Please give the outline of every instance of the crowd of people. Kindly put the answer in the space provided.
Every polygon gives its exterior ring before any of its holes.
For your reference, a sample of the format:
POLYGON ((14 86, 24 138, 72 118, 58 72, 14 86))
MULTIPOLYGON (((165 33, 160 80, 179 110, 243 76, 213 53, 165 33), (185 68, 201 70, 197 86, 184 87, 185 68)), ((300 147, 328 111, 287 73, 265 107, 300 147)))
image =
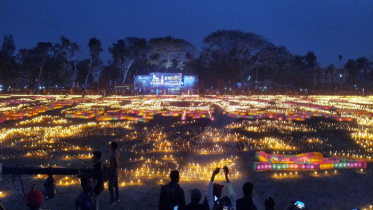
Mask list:
MULTIPOLYGON (((104 188, 104 182, 108 180, 109 184, 110 200, 107 205, 108 207, 113 206, 120 201, 119 194, 118 178, 119 172, 119 164, 120 154, 117 149, 118 145, 114 140, 110 144, 110 148, 111 152, 108 166, 104 166, 101 161, 102 152, 98 151, 94 151, 91 160, 94 164, 90 173, 85 173, 82 171, 79 172, 79 176, 81 181, 81 186, 83 190, 75 201, 76 210, 98 210, 98 204, 97 197, 103 192, 104 188)), ((41 210, 41 206, 43 199, 43 195, 40 191, 33 189, 35 187, 32 187, 31 191, 27 194, 26 199, 26 203, 30 210, 41 210)), ((52 177, 50 173, 44 185, 45 189, 44 193, 44 197, 48 199, 48 198, 54 197, 53 189, 55 191, 54 183, 50 183, 54 179, 49 179, 52 177)))
MULTIPOLYGON (((207 194, 201 204, 202 194, 199 189, 194 189, 190 190, 190 201, 187 205, 184 191, 179 184, 180 180, 179 171, 175 170, 170 172, 170 182, 161 187, 158 208, 158 210, 258 210, 257 206, 253 202, 254 187, 252 183, 248 182, 244 183, 242 188, 244 196, 236 200, 235 192, 229 179, 229 170, 226 166, 223 168, 216 168, 213 172, 209 183, 207 187, 207 194), (219 174, 222 169, 227 183, 229 195, 223 195, 223 191, 224 185, 214 183, 215 176, 219 174)), ((82 192, 75 201, 76 210, 97 210, 99 205, 97 198, 104 190, 104 182, 108 180, 109 184, 110 200, 106 206, 109 207, 113 206, 120 201, 118 185, 118 179, 120 152, 117 150, 118 144, 114 140, 110 145, 111 154, 108 166, 104 166, 101 161, 102 152, 98 151, 94 151, 91 159, 94 164, 90 173, 79 172, 81 182, 82 192)), ((41 210, 41 205, 43 200, 43 194, 39 191, 32 188, 26 198, 28 206, 30 210, 41 210)), ((268 197, 264 202, 265 210, 272 210, 276 209, 274 198, 268 197)), ((53 185, 50 184, 51 180, 46 179, 46 190, 44 193, 44 197, 53 196, 53 185)), ((300 203, 295 202, 290 202, 286 210, 305 209, 305 205, 299 207, 300 203)))
MULTIPOLYGON (((161 188, 158 210, 259 210, 253 201, 254 187, 252 183, 248 182, 244 183, 242 188, 244 196, 236 200, 235 192, 228 177, 229 173, 229 169, 225 166, 223 169, 228 188, 229 195, 223 195, 223 191, 224 185, 214 183, 215 176, 220 172, 221 168, 216 168, 213 172, 207 188, 207 195, 201 204, 202 194, 199 189, 194 189, 190 190, 190 202, 186 204, 184 191, 179 184, 180 178, 179 173, 176 169, 170 173, 170 180, 169 184, 163 185, 161 188)), ((307 209, 303 202, 291 201, 285 210, 307 209)), ((264 202, 265 210, 272 210, 276 209, 275 201, 272 197, 268 197, 264 202)))

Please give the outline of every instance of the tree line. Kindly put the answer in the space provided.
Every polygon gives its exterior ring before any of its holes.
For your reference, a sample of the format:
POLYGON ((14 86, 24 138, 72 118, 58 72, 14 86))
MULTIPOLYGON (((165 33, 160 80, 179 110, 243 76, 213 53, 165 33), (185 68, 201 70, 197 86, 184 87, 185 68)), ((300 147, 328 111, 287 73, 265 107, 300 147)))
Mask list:
MULTIPOLYGON (((111 85, 133 83, 134 76, 146 74, 153 72, 171 72, 198 75, 202 88, 210 88, 237 87, 237 83, 241 83, 246 88, 265 81, 270 81, 274 84, 296 88, 301 87, 307 88, 307 80, 310 71, 320 68, 315 54, 311 51, 304 55, 295 55, 288 52, 285 46, 277 46, 262 36, 254 33, 237 30, 218 30, 210 34, 203 39, 202 52, 197 56, 195 46, 186 40, 167 36, 148 40, 136 37, 127 37, 116 41, 107 49, 112 58, 106 64, 102 61, 101 54, 104 50, 101 41, 94 37, 88 40, 89 57, 84 57, 81 47, 76 43, 63 36, 58 43, 40 42, 34 47, 30 49, 21 49, 15 54, 16 46, 12 35, 4 35, 0 56, 0 84, 16 88, 25 87, 29 88, 48 87, 72 87, 78 83, 80 87, 100 87, 105 88, 111 85)), ((347 85, 359 84, 369 86, 373 80, 372 63, 367 57, 361 57, 355 60, 350 58, 344 66, 348 73, 347 85)), ((334 65, 330 64, 327 69, 334 70, 334 65)), ((339 60, 342 60, 342 55, 338 55, 339 60)))

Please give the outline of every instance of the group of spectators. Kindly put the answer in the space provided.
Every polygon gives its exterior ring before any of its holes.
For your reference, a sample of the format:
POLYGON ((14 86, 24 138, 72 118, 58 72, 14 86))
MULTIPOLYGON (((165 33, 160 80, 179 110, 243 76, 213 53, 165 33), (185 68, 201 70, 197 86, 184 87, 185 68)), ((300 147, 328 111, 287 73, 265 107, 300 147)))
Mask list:
MULTIPOLYGON (((252 183, 246 182, 243 186, 243 190, 244 196, 241 198, 236 200, 235 193, 228 177, 229 169, 225 166, 223 169, 229 192, 229 196, 223 196, 222 192, 224 186, 214 182, 215 176, 219 173, 221 168, 216 168, 213 173, 209 184, 207 188, 207 195, 202 204, 200 201, 202 197, 200 189, 194 189, 190 190, 191 200, 187 205, 185 201, 185 195, 183 190, 178 183, 180 179, 179 172, 176 170, 171 172, 170 176, 171 182, 168 184, 161 187, 160 197, 158 210, 257 210, 256 206, 253 202, 254 187, 252 183)), ((275 202, 273 198, 269 197, 265 200, 265 210, 275 210, 275 202)))
MULTIPOLYGON (((229 179, 229 169, 225 166, 223 169, 229 192, 229 195, 223 196, 223 191, 224 185, 214 183, 215 176, 220 172, 221 168, 216 168, 213 172, 207 188, 207 194, 202 203, 200 203, 202 196, 200 189, 190 189, 191 201, 186 205, 184 190, 179 186, 180 177, 179 173, 176 169, 170 173, 170 177, 171 181, 167 184, 161 187, 158 210, 258 210, 252 199, 254 192, 254 187, 252 183, 248 182, 244 183, 242 190, 244 195, 242 198, 236 200, 235 193, 229 179)), ((106 205, 109 207, 114 205, 120 201, 118 183, 119 162, 120 156, 119 151, 117 151, 118 144, 114 141, 109 144, 111 151, 109 165, 105 167, 101 161, 102 152, 98 151, 94 151, 91 159, 93 163, 93 167, 90 173, 80 172, 81 186, 84 189, 75 201, 76 210, 97 210, 98 206, 97 197, 104 191, 104 182, 109 181, 110 202, 106 205)), ((41 206, 43 199, 42 192, 32 189, 27 195, 27 206, 32 210, 41 210, 41 206)), ((45 186, 48 192, 44 192, 44 196, 48 196, 53 197, 53 191, 54 185, 50 183, 53 179, 51 175, 46 181, 45 186)), ((276 209, 274 198, 268 197, 264 202, 265 210, 272 210, 276 209)), ((297 205, 292 201, 286 210, 297 209, 297 205)))
MULTIPOLYGON (((93 163, 93 167, 90 173, 84 173, 82 170, 79 175, 81 182, 81 187, 84 189, 75 201, 76 210, 97 210, 98 206, 97 197, 103 192, 104 188, 104 182, 108 180, 109 184, 110 200, 107 206, 112 206, 119 202, 120 203, 118 182, 120 153, 117 151, 118 143, 114 141, 110 143, 110 149, 111 151, 109 164, 108 166, 104 166, 101 161, 102 152, 98 151, 94 151, 91 160, 93 163)), ((26 203, 30 210, 41 210, 41 205, 43 200, 43 196, 41 192, 32 188, 31 191, 27 194, 26 199, 26 203)), ((44 186, 48 192, 44 192, 44 196, 47 198, 51 198, 53 194, 49 189, 51 185, 53 191, 54 187, 54 183, 50 184, 51 180, 48 179, 52 176, 49 176, 44 186)))
POLYGON ((112 206, 116 204, 114 203, 120 202, 119 193, 118 179, 119 173, 119 166, 120 154, 116 147, 118 147, 117 142, 114 141, 110 143, 110 147, 111 153, 109 161, 109 165, 106 169, 100 160, 102 153, 99 151, 94 151, 93 154, 92 161, 94 165, 91 174, 81 174, 81 184, 83 191, 79 196, 75 202, 76 210, 96 210, 98 207, 97 197, 104 189, 104 181, 108 181, 109 183, 110 200, 107 206, 112 206))

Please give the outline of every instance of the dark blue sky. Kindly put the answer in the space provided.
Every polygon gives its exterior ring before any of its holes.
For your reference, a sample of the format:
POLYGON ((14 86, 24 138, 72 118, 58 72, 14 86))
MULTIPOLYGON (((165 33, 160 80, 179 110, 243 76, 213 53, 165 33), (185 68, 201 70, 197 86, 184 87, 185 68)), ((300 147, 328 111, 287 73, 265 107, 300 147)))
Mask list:
POLYGON ((40 41, 58 42, 61 35, 65 36, 81 45, 88 56, 88 40, 92 37, 97 37, 102 41, 104 50, 102 57, 105 64, 110 58, 107 48, 116 40, 130 36, 144 37, 148 39, 167 35, 186 39, 195 45, 199 53, 203 38, 213 31, 220 29, 237 29, 262 35, 277 45, 284 45, 291 53, 304 55, 309 51, 314 51, 321 66, 325 67, 332 63, 338 67, 345 63, 348 58, 356 58, 364 55, 371 60, 373 56, 373 0, 367 0, 260 0, 256 1, 252 0, 48 0, 1 0, 1 37, 11 33, 15 38, 17 49, 34 47, 40 41), (337 58, 340 53, 343 57, 342 63, 337 58))

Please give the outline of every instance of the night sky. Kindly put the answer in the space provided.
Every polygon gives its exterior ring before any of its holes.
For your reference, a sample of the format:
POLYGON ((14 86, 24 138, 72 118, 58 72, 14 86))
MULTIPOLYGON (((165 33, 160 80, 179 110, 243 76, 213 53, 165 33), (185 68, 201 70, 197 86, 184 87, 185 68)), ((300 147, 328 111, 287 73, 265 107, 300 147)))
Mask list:
POLYGON ((111 56, 107 50, 114 41, 130 36, 143 37, 147 39, 156 37, 169 36, 186 39, 196 46, 198 54, 201 50, 202 40, 208 34, 219 29, 237 29, 262 35, 277 45, 284 45, 291 53, 304 55, 309 51, 314 51, 321 66, 325 67, 331 63, 338 67, 346 63, 347 59, 365 56, 371 60, 373 56, 373 0, 275 0, 271 1, 233 0, 104 0, 1 0, 1 39, 8 34, 12 34, 15 38, 17 49, 34 47, 40 41, 58 42, 62 35, 82 46, 88 58, 88 40, 92 37, 97 37, 102 41, 104 50, 102 59, 106 65, 111 56), (341 63, 338 59, 340 53, 343 57, 341 63))

